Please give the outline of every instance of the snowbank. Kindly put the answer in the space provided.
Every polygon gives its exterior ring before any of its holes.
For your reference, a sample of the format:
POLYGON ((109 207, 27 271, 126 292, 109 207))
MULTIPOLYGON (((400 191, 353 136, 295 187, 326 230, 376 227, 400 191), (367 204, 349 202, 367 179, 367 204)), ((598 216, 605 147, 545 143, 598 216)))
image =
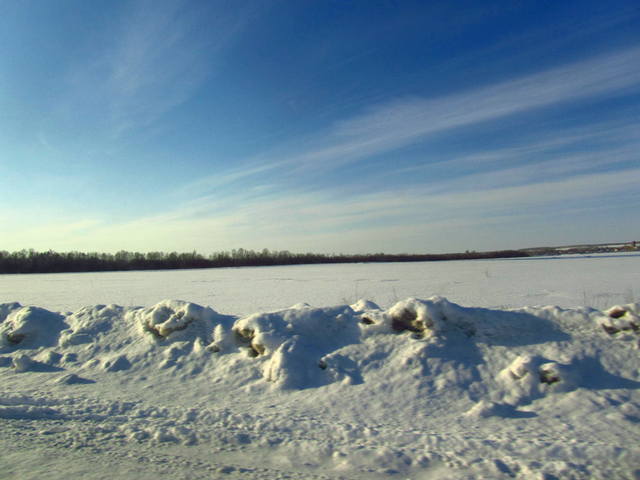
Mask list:
POLYGON ((215 325, 216 312, 208 307, 204 307, 188 302, 172 300, 165 300, 152 307, 135 310, 129 315, 132 320, 138 322, 142 330, 151 334, 158 340, 181 341, 193 341, 197 338, 208 343, 210 342, 213 329, 215 325))
POLYGON ((147 375, 147 368, 172 369, 186 368, 195 375, 204 370, 224 377, 243 375, 254 381, 256 374, 274 389, 303 389, 336 383, 356 385, 380 376, 402 383, 414 378, 416 369, 421 372, 419 383, 428 383, 435 388, 473 389, 477 402, 488 401, 515 407, 526 404, 551 392, 566 392, 588 384, 580 380, 585 365, 602 362, 600 356, 576 340, 582 332, 620 342, 628 348, 638 348, 638 304, 616 306, 606 311, 586 310, 564 310, 553 307, 515 310, 495 310, 461 307, 442 297, 432 297, 426 300, 411 298, 398 302, 386 310, 364 299, 351 306, 315 308, 302 304, 280 311, 254 314, 240 319, 219 314, 210 308, 183 301, 165 300, 151 307, 124 308, 116 305, 86 307, 66 316, 35 307, 24 307, 16 303, 0 304, 2 350, 9 354, 2 365, 12 365, 16 371, 33 370, 37 364, 68 370, 96 369, 111 373, 133 370, 147 375))
MULTIPOLYGON (((270 450, 268 462, 287 461, 293 470, 332 468, 352 478, 385 478, 392 475, 439 477, 441 471, 455 472, 442 478, 460 478, 460 472, 475 471, 478 478, 498 478, 532 474, 573 478, 607 476, 640 460, 640 452, 630 452, 612 467, 608 459, 616 456, 615 442, 634 444, 636 436, 629 434, 640 421, 639 304, 618 305, 607 310, 531 307, 514 310, 466 308, 439 297, 424 299, 409 298, 384 309, 371 302, 320 308, 299 304, 287 309, 235 318, 189 302, 168 299, 148 308, 98 304, 66 315, 15 303, 0 304, 0 371, 4 384, 41 394, 21 395, 0 391, 0 420, 73 422, 89 438, 101 435, 109 441, 153 445, 206 445, 243 451, 251 448, 270 450), (499 432, 504 452, 521 437, 521 430, 533 435, 529 453, 486 459, 495 450, 481 439, 499 432), (614 432, 604 445, 588 446, 592 435, 586 426, 593 423, 614 432), (587 453, 583 459, 572 459, 564 423, 587 453), (537 428, 557 436, 559 440, 544 451, 537 428), (540 466, 539 448, 559 461, 552 466, 540 466), (118 397, 127 390, 135 401, 101 400, 118 397), (517 431, 505 421, 519 422, 517 431), (160 397, 173 408, 157 404, 160 397), (90 403, 91 391, 100 399, 90 403), (57 401, 46 396, 56 391, 57 401), (86 428, 97 421, 94 431, 86 428)), ((221 467, 232 476, 248 472, 221 467)))
POLYGON ((0 351, 21 348, 51 347, 56 345, 61 331, 67 327, 65 319, 61 314, 55 313, 36 307, 22 307, 19 303, 0 304, 0 345, 0 351))
POLYGON ((233 328, 240 345, 247 344, 250 357, 267 357, 262 366, 263 373, 266 380, 284 388, 302 388, 321 385, 328 382, 330 378, 325 371, 327 366, 324 356, 339 349, 343 346, 359 342, 360 338, 359 320, 356 314, 351 308, 344 306, 340 307, 319 309, 306 306, 298 306, 290 309, 272 313, 256 314, 237 321, 233 328))

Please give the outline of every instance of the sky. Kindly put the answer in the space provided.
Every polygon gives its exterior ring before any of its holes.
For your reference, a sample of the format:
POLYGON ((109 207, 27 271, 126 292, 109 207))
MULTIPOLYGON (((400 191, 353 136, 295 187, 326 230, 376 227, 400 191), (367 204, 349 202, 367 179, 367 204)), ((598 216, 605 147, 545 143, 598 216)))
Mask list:
POLYGON ((0 250, 114 251, 197 251, 204 254, 237 248, 329 253, 435 253, 640 240, 640 2, 630 1, 539 1, 285 0, 171 1, 0 0, 0 250))

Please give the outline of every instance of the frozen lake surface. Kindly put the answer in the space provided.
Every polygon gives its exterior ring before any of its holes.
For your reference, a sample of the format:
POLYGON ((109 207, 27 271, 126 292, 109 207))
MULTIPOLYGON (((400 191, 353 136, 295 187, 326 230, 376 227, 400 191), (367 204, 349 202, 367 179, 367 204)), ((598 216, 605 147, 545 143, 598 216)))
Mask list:
POLYGON ((406 297, 426 298, 433 295, 441 295, 461 305, 483 307, 515 307, 535 305, 556 305, 564 307, 589 306, 596 308, 605 308, 616 303, 628 303, 640 299, 640 254, 607 254, 584 256, 541 257, 534 258, 406 263, 340 264, 188 270, 16 275, 0 275, 0 301, 14 301, 58 311, 73 311, 83 306, 114 303, 123 306, 152 305, 164 299, 180 299, 211 307, 220 312, 237 315, 280 309, 303 302, 315 306, 323 306, 350 303, 362 298, 374 301, 385 308, 406 297))

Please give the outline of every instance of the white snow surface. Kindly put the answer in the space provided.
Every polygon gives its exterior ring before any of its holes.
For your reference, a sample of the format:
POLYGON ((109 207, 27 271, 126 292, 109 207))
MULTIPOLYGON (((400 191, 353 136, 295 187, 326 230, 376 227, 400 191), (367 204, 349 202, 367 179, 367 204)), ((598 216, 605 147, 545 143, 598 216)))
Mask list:
POLYGON ((640 301, 640 253, 617 254, 462 261, 317 265, 204 269, 191 270, 9 275, 0 275, 0 302, 18 301, 24 305, 35 305, 53 311, 75 311, 82 307, 109 302, 124 306, 151 306, 167 298, 186 299, 200 305, 210 305, 227 314, 246 316, 256 312, 284 309, 299 302, 317 306, 353 303, 364 298, 386 308, 407 297, 423 298, 432 295, 441 295, 458 304, 482 307, 521 307, 533 305, 555 305, 563 307, 587 306, 602 309, 615 304, 640 301))
POLYGON ((465 307, 438 295, 423 299, 407 298, 383 308, 368 300, 319 308, 302 303, 287 308, 240 315, 219 312, 210 307, 179 300, 164 300, 147 307, 97 305, 60 313, 15 302, 0 304, 0 477, 16 479, 64 478, 279 479, 530 479, 640 478, 640 303, 617 304, 605 310, 551 306, 508 308, 465 307))

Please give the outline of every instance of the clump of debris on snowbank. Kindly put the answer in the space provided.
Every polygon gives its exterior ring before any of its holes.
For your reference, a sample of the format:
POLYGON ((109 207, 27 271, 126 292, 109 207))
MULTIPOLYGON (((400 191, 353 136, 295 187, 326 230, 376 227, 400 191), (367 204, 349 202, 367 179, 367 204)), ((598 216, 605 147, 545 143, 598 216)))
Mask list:
POLYGON ((350 385, 393 379, 403 384, 412 381, 435 388, 465 388, 476 403, 468 413, 483 416, 507 407, 515 409, 547 394, 583 389, 616 375, 636 382, 640 365, 618 365, 614 352, 638 349, 640 305, 617 305, 606 311, 542 307, 513 310, 495 310, 463 307, 438 296, 424 300, 408 298, 385 310, 370 302, 317 309, 303 303, 281 311, 254 314, 244 318, 221 315, 212 309, 184 301, 166 300, 148 308, 125 308, 114 305, 87 307, 66 315, 16 303, 0 304, 0 365, 21 372, 48 370, 62 372, 66 383, 89 383, 76 380, 95 376, 100 372, 146 372, 150 369, 179 371, 185 377, 206 371, 209 376, 243 376, 277 389, 300 389, 320 387, 334 383, 350 385), (608 352, 594 353, 592 338, 609 341, 608 352))

